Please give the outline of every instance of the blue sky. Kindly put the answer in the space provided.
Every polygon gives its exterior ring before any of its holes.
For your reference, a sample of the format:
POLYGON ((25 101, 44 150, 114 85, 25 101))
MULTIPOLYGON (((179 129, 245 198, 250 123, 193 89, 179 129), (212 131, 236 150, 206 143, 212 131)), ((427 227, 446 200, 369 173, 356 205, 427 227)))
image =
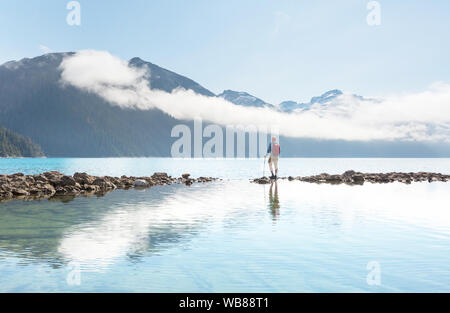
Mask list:
POLYGON ((276 1, 256 0, 234 1, 203 0, 125 1, 81 0, 81 26, 69 26, 66 22, 68 0, 29 1, 21 0, 8 1, 0 0, 0 63, 42 54, 41 44, 55 52, 87 49, 106 50, 120 58, 127 59, 137 56, 191 78, 216 93, 229 89, 246 91, 272 103, 288 100, 305 101, 330 89, 338 88, 366 96, 382 96, 394 93, 422 91, 436 81, 450 82, 450 1, 381 0, 381 26, 369 26, 366 21, 368 0, 324 1, 276 1))

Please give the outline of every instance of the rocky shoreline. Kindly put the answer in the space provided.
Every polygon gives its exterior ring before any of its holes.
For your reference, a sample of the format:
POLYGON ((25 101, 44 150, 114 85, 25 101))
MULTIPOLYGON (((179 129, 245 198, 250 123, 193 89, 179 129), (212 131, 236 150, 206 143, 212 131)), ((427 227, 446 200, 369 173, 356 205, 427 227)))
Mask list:
MULTIPOLYGON (((110 191, 118 189, 145 188, 156 186, 176 184, 184 184, 189 186, 195 183, 204 183, 219 180, 218 178, 208 177, 191 178, 189 174, 184 174, 180 177, 176 178, 163 173, 155 173, 151 176, 138 177, 130 176, 113 177, 109 176, 95 176, 84 173, 76 173, 72 176, 55 171, 34 175, 26 175, 19 173, 8 175, 0 175, 0 201, 16 199, 32 200, 66 196, 78 196, 103 195, 110 191)), ((398 182, 408 184, 415 182, 445 182, 450 181, 450 175, 428 172, 406 173, 397 172, 385 173, 362 173, 351 170, 341 174, 333 175, 325 173, 306 177, 296 176, 280 177, 281 180, 298 181, 321 184, 337 184, 362 185, 366 182, 375 183, 389 183, 398 182)), ((259 184, 271 184, 274 180, 267 177, 252 179, 251 182, 259 184)))
POLYGON ((161 185, 182 184, 189 186, 195 183, 203 183, 218 180, 217 178, 207 177, 191 178, 189 174, 184 174, 178 178, 171 177, 165 173, 155 173, 149 177, 143 177, 123 176, 119 177, 101 176, 95 176, 84 173, 76 173, 72 176, 66 175, 56 171, 52 171, 34 175, 25 175, 22 173, 18 173, 10 175, 0 175, 0 201, 16 199, 32 200, 50 198, 57 196, 99 195, 103 195, 110 191, 118 189, 143 188, 148 188, 161 185))
MULTIPOLYGON (((445 182, 450 181, 450 175, 438 173, 425 172, 409 173, 394 172, 388 173, 365 173, 357 172, 350 170, 342 174, 332 175, 325 173, 317 175, 301 177, 295 177, 291 176, 278 178, 281 179, 292 181, 296 180, 305 182, 321 184, 339 184, 358 185, 362 185, 366 182, 375 183, 389 183, 398 182, 407 184, 411 184, 413 182, 445 182)), ((273 182, 270 178, 264 177, 252 179, 252 182, 260 184, 269 184, 273 182)))

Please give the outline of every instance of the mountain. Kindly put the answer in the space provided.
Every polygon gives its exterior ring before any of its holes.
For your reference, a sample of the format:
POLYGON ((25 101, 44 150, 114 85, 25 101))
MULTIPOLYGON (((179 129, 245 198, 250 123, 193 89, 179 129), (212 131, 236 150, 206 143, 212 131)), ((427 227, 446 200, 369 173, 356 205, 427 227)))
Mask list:
POLYGON ((157 89, 165 91, 170 92, 179 87, 186 89, 190 89, 196 92, 196 93, 208 96, 215 96, 215 94, 200 85, 196 82, 188 78, 167 70, 149 62, 147 62, 137 57, 136 57, 129 60, 129 65, 140 68, 145 67, 149 69, 150 73, 149 84, 152 89, 157 89))
POLYGON ((333 100, 339 96, 343 94, 344 93, 340 90, 334 89, 336 90, 331 90, 327 92, 326 92, 320 96, 315 97, 311 98, 310 104, 320 103, 321 104, 329 102, 333 100))
POLYGON ((23 136, 11 131, 4 128, 5 127, 0 126, 0 157, 40 157, 45 156, 40 146, 31 141, 31 139, 23 136))
MULTIPOLYGON (((86 92, 71 86, 63 86, 60 82, 61 71, 59 67, 63 57, 73 53, 52 53, 30 59, 8 62, 0 67, 0 123, 9 129, 29 137, 35 142, 41 145, 47 156, 56 157, 99 157, 122 156, 169 156, 172 142, 176 139, 170 137, 172 128, 181 122, 158 110, 146 110, 124 109, 111 105, 95 94, 86 92)), ((147 67, 151 70, 150 85, 154 88, 170 91, 178 87, 192 89, 201 94, 213 96, 215 95, 192 80, 137 58, 129 61, 132 66, 147 67)))
MULTIPOLYGON (((291 100, 282 102, 278 105, 281 111, 290 113, 291 112, 298 109, 306 110, 310 108, 314 104, 328 104, 337 98, 338 96, 343 95, 343 91, 336 89, 325 92, 325 93, 321 95, 311 98, 310 103, 299 103, 291 100)), ((250 107, 274 107, 273 105, 268 103, 263 100, 252 95, 246 92, 229 90, 225 90, 220 94, 216 97, 220 97, 235 104, 250 107)), ((362 99, 362 97, 353 95, 362 99)))
POLYGON ((297 109, 308 109, 310 106, 310 104, 306 103, 298 103, 294 101, 284 101, 280 103, 279 107, 281 111, 289 113, 297 109))
POLYGON ((272 107, 272 105, 267 103, 264 101, 254 96, 253 96, 246 92, 242 92, 230 90, 226 90, 217 96, 224 99, 237 105, 240 105, 250 107, 272 107))
POLYGON ((325 92, 326 93, 322 94, 322 95, 311 98, 311 99, 309 103, 298 103, 294 101, 286 101, 282 102, 279 106, 282 111, 287 112, 291 112, 298 109, 307 110, 314 104, 324 104, 329 103, 344 93, 340 90, 336 89, 325 92))

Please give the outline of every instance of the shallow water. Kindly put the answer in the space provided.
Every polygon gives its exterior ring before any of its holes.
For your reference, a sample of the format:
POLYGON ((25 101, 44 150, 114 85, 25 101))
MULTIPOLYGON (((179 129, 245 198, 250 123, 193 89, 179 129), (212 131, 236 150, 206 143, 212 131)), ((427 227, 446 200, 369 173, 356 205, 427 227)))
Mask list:
MULTIPOLYGON (((195 176, 218 176, 232 179, 207 184, 160 186, 145 190, 117 190, 100 197, 34 201, 13 201, 0 204, 0 292, 67 291, 239 292, 389 292, 408 291, 413 292, 450 291, 450 183, 425 183, 352 186, 342 185, 319 185, 300 182, 280 181, 272 186, 251 184, 248 178, 262 175, 262 160, 205 160, 137 159, 22 159, 17 160, 0 160, 0 172, 18 172, 33 173, 49 170, 59 170, 68 174, 81 170, 98 175, 146 175, 156 171, 166 171, 176 177, 187 171, 195 176), (369 285, 372 269, 366 267, 373 263, 379 270, 380 285, 369 285)), ((282 159, 280 163, 287 175, 305 175, 323 172, 340 173, 348 169, 367 171, 431 171, 450 172, 450 159, 282 159)))

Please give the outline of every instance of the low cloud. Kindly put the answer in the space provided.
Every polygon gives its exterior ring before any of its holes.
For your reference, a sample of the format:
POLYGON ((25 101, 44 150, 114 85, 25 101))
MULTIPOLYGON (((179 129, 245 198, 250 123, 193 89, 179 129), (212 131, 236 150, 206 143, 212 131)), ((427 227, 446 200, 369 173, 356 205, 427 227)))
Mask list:
POLYGON ((278 128, 280 134, 290 137, 326 139, 357 140, 361 141, 380 140, 441 141, 450 142, 450 85, 445 83, 435 83, 423 92, 395 95, 382 99, 367 101, 345 94, 336 98, 332 103, 326 105, 314 104, 310 110, 285 113, 269 108, 259 108, 238 106, 221 98, 199 95, 192 91, 179 88, 170 93, 150 89, 147 78, 152 74, 146 69, 130 67, 128 63, 104 51, 85 50, 65 58, 61 64, 62 72, 61 76, 62 82, 96 94, 115 105, 125 108, 132 108, 141 110, 158 109, 178 119, 190 120, 199 117, 206 121, 222 125, 252 125, 278 128))

